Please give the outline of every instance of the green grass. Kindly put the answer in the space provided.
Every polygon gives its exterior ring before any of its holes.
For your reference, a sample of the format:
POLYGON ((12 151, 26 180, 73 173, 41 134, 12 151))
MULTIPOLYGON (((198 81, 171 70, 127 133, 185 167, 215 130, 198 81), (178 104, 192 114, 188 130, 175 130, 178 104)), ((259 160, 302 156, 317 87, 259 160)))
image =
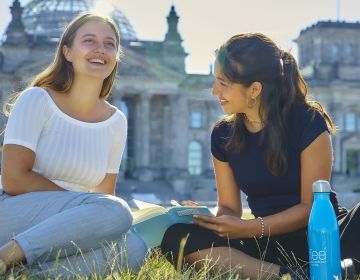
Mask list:
MULTIPOLYGON (((244 280, 247 278, 243 278, 237 273, 232 271, 222 272, 224 273, 219 272, 215 273, 211 271, 211 267, 205 265, 202 269, 196 270, 192 267, 181 267, 181 269, 176 269, 161 255, 159 251, 154 251, 152 255, 148 257, 141 269, 136 273, 128 271, 115 272, 105 276, 93 275, 89 277, 84 277, 76 275, 70 279, 79 280, 115 280, 119 279, 124 280, 211 280, 244 280)), ((59 280, 64 278, 58 277, 43 277, 41 278, 37 276, 29 274, 26 267, 20 265, 11 270, 4 276, 0 277, 0 280, 16 280, 55 279, 59 280)), ((282 280, 291 280, 291 278, 282 277, 282 280)), ((277 277, 270 279, 278 279, 277 277)), ((355 279, 360 279, 360 277, 355 279)))
MULTIPOLYGON (((220 280, 226 279, 231 280, 238 280, 242 279, 239 274, 234 273, 230 271, 223 273, 214 273, 210 271, 210 267, 206 266, 202 269, 196 270, 192 267, 183 267, 177 270, 161 255, 159 251, 154 251, 152 255, 148 257, 141 269, 136 273, 129 271, 114 272, 106 276, 93 275, 89 277, 84 277, 75 275, 72 279, 80 280, 84 279, 105 280, 115 279, 134 280, 207 280, 209 279, 220 280)), ((41 277, 29 274, 26 267, 20 265, 11 270, 4 276, 0 278, 2 280, 10 280, 43 279, 63 279, 60 277, 56 278, 41 277)))

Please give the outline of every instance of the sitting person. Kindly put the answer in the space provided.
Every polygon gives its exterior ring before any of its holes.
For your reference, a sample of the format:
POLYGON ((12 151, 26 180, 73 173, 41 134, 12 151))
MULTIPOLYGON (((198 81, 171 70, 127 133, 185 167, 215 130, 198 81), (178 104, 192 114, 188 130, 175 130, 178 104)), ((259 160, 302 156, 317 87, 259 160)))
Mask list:
MULTIPOLYGON (((183 254, 185 262, 201 266, 208 262, 216 268, 228 270, 238 268, 242 276, 258 279, 259 275, 265 277, 290 273, 296 277, 297 271, 292 270, 294 265, 300 272, 308 262, 307 226, 313 200, 312 183, 319 179, 330 180, 333 159, 330 133, 335 132, 335 127, 330 117, 319 103, 308 100, 306 84, 300 73, 294 57, 288 52, 280 50, 272 40, 262 34, 251 33, 233 36, 217 51, 214 70, 215 80, 212 94, 217 97, 226 116, 214 126, 211 136, 211 147, 218 197, 218 208, 216 216, 196 215, 194 224, 175 224, 167 230, 162 241, 161 250, 172 263, 178 263, 180 241, 188 235, 183 254), (241 190, 246 194, 249 206, 255 218, 247 220, 241 218, 243 211, 241 201, 241 190)), ((359 212, 356 207, 348 215, 345 208, 339 207, 335 194, 331 192, 331 201, 340 223, 342 250, 342 257, 360 259, 360 242, 353 242, 360 234, 359 221, 359 212)))
POLYGON ((96 14, 86 13, 79 16, 68 25, 60 39, 54 61, 33 80, 30 87, 16 97, 16 103, 7 105, 12 106, 5 131, 1 175, 2 189, 0 189, 0 273, 5 273, 6 269, 20 262, 27 263, 30 268, 35 266, 42 271, 47 271, 57 265, 56 270, 63 276, 74 272, 78 275, 89 275, 93 273, 106 274, 112 265, 117 269, 138 269, 142 263, 147 249, 140 238, 129 232, 132 222, 132 214, 128 205, 124 200, 115 196, 116 181, 127 133, 127 122, 123 113, 106 101, 110 93, 116 74, 120 49, 120 38, 116 24, 110 19, 96 14))

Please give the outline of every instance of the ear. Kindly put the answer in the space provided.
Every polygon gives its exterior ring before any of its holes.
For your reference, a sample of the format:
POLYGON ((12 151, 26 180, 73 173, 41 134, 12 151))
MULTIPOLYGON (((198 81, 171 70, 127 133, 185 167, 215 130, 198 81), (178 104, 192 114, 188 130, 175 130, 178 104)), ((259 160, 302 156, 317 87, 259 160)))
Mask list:
POLYGON ((250 93, 251 97, 255 99, 261 95, 262 89, 262 85, 261 83, 256 81, 251 84, 249 88, 250 88, 250 93))
POLYGON ((68 46, 64 45, 62 49, 63 54, 65 58, 68 62, 72 62, 70 52, 71 54, 70 49, 68 46))

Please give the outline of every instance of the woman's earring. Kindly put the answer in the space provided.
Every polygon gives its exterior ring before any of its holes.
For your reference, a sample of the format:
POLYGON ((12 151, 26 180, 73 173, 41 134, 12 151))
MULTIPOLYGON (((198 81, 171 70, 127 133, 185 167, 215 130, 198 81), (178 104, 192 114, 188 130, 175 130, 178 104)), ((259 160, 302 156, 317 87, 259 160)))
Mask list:
POLYGON ((253 108, 255 105, 257 100, 255 99, 257 98, 247 98, 246 100, 246 104, 248 108, 253 108))

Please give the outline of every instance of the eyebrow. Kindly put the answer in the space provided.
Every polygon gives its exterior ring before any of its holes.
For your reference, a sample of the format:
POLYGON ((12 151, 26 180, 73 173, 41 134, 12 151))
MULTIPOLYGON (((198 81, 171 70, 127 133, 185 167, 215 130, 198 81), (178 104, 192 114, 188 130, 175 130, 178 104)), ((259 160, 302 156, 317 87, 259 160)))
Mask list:
MULTIPOLYGON (((92 34, 87 33, 89 34, 85 34, 81 37, 83 38, 86 37, 96 37, 96 35, 92 34)), ((117 41, 112 37, 109 37, 109 36, 104 39, 107 39, 111 40, 115 42, 117 41)))
POLYGON ((219 76, 216 76, 216 78, 222 81, 227 82, 225 79, 219 76))

